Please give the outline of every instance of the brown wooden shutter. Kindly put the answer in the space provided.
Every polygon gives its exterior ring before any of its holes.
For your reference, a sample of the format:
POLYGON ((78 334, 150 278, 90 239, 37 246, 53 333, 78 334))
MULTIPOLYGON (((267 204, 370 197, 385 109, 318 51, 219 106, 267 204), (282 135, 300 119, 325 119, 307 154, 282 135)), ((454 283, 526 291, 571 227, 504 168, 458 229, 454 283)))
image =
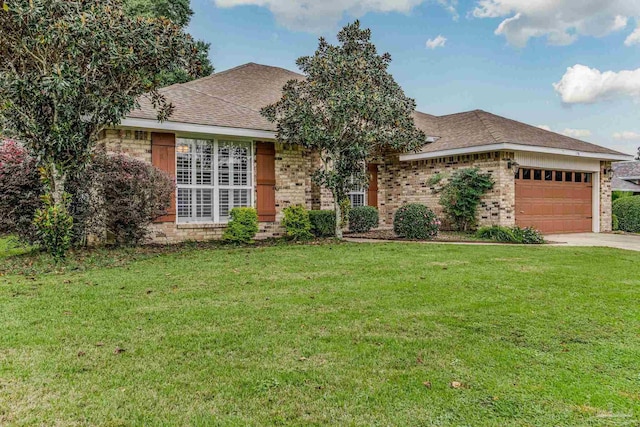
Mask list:
POLYGON ((378 208, 378 164, 369 164, 368 167, 369 176, 368 199, 368 205, 373 207, 378 208))
MULTIPOLYGON (((151 150, 152 164, 159 169, 167 173, 175 180, 176 174, 176 153, 175 155, 176 141, 175 134, 165 133, 152 133, 151 138, 151 150)), ((155 222, 176 222, 176 200, 175 193, 172 194, 171 203, 166 215, 159 218, 155 222)))
POLYGON ((256 165, 257 175, 256 179, 257 189, 257 211, 260 222, 274 222, 276 218, 275 187, 276 183, 275 164, 275 147, 273 143, 269 142, 257 142, 256 165))

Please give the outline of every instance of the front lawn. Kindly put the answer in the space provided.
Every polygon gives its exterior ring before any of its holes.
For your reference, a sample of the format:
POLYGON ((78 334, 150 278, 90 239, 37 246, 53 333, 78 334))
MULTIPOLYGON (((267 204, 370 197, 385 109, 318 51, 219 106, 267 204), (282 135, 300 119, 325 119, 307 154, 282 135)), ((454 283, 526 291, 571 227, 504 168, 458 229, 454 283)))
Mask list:
POLYGON ((184 249, 107 267, 32 276, 0 276, 0 425, 308 425, 631 426, 640 423, 640 256, 636 253, 598 248, 427 245, 409 243, 296 245, 240 249, 184 249))

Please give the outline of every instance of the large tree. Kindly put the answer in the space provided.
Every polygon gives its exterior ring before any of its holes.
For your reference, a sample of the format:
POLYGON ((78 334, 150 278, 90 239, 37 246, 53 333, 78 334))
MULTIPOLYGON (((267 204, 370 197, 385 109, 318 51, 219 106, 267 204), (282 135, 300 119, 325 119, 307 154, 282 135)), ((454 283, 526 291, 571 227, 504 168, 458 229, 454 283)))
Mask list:
POLYGON ((336 217, 336 237, 342 238, 341 215, 341 204, 353 188, 368 186, 368 178, 365 165, 371 158, 388 150, 405 152, 416 150, 426 142, 425 134, 415 127, 412 115, 416 107, 415 101, 407 97, 388 71, 391 58, 388 53, 380 55, 371 40, 371 30, 359 28, 361 24, 357 21, 342 29, 338 34, 339 45, 330 45, 324 38, 320 38, 318 48, 314 55, 299 58, 296 63, 307 79, 290 81, 284 86, 282 100, 261 110, 263 115, 277 124, 277 139, 284 142, 298 144, 319 153, 323 165, 314 173, 314 181, 330 190, 333 194, 336 217))
MULTIPOLYGON (((189 0, 125 0, 124 4, 126 13, 131 16, 140 16, 152 18, 166 18, 186 30, 193 14, 189 0)), ((209 59, 210 44, 203 41, 197 41, 196 46, 198 58, 202 65, 200 71, 195 75, 191 74, 178 64, 171 70, 162 74, 162 85, 165 86, 178 83, 184 83, 197 78, 205 77, 213 73, 214 69, 209 59)))
POLYGON ((193 75, 203 70, 195 41, 179 26, 164 18, 160 19, 127 16, 120 0, 0 0, 0 128, 5 135, 19 140, 37 160, 42 169, 49 194, 55 205, 63 203, 67 177, 81 171, 87 163, 100 132, 107 127, 118 125, 125 116, 136 107, 140 96, 149 96, 157 110, 159 120, 167 119, 173 108, 157 90, 162 84, 163 74, 179 65, 193 75))

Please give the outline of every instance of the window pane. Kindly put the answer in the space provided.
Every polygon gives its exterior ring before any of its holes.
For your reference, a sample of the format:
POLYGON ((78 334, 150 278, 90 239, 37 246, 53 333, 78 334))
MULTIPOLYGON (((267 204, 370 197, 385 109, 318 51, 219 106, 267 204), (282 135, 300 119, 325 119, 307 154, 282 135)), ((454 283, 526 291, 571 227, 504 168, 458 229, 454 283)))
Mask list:
POLYGON ((534 170, 534 180, 538 180, 538 181, 542 180, 542 171, 540 170, 534 170))
POLYGON ((228 220, 229 213, 230 209, 230 201, 229 194, 230 190, 219 190, 219 199, 218 203, 219 209, 219 216, 221 221, 225 221, 228 220))
POLYGON ((192 190, 183 188, 178 188, 177 193, 177 213, 179 218, 184 219, 189 219, 193 216, 192 213, 192 190))
POLYGON ((531 170, 529 169, 523 169, 522 171, 523 175, 523 179, 526 180, 530 180, 531 178, 531 170))
POLYGON ((572 172, 566 172, 565 175, 565 181, 568 182, 573 182, 573 176, 572 172))
POLYGON ((564 181, 563 180, 563 172, 561 171, 556 171, 555 176, 556 174, 555 181, 560 182, 564 181))
POLYGON ((352 208, 353 207, 359 207, 364 206, 365 202, 365 200, 364 193, 350 193, 349 196, 352 208))
POLYGON ((545 180, 546 181, 552 181, 553 177, 553 172, 548 170, 544 172, 545 180))
POLYGON ((195 185, 213 185, 213 147, 209 141, 198 141, 196 149, 195 169, 196 179, 195 185))
POLYGON ((581 183, 582 181, 582 173, 575 173, 575 182, 577 183, 581 183))
POLYGON ((242 189, 240 190, 234 190, 233 207, 249 207, 250 205, 250 190, 246 190, 242 189))
POLYGON ((583 182, 587 183, 591 183, 592 181, 592 174, 590 173, 586 173, 585 176, 585 181, 583 182))
POLYGON ((220 142, 218 150, 218 184, 221 185, 228 186, 230 183, 230 148, 227 143, 220 142))
POLYGON ((213 219, 213 190, 209 189, 196 189, 196 218, 200 221, 213 219))
POLYGON ((251 178, 249 161, 250 153, 249 154, 250 146, 245 145, 239 146, 241 145, 236 146, 231 149, 232 157, 233 181, 233 186, 247 186, 251 185, 251 178))
POLYGON ((179 141, 176 147, 177 156, 177 160, 176 175, 177 184, 183 184, 188 185, 192 183, 192 161, 191 146, 189 142, 185 141, 179 141))

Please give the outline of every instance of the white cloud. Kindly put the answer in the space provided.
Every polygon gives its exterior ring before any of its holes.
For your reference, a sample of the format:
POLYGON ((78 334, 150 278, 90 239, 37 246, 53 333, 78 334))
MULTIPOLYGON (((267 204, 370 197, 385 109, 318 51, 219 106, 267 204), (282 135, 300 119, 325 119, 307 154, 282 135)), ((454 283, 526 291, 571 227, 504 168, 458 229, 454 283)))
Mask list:
POLYGON ((624 131, 622 132, 617 132, 613 134, 613 138, 617 140, 631 141, 635 141, 640 140, 640 133, 635 132, 631 131, 624 131))
POLYGON ((274 15, 278 23, 290 29, 316 33, 334 29, 335 25, 342 19, 345 14, 354 17, 359 17, 369 12, 379 12, 386 13, 390 12, 407 13, 419 5, 425 3, 439 4, 452 14, 453 18, 457 19, 458 15, 456 10, 457 0, 212 0, 217 7, 228 8, 239 6, 258 6, 268 8, 274 15))
POLYGON ((576 129, 566 128, 562 131, 554 131, 550 126, 546 125, 538 125, 537 127, 544 130, 553 132, 557 133, 574 138, 580 139, 589 137, 593 134, 590 130, 584 129, 576 129))
POLYGON ((625 70, 618 72, 608 71, 604 72, 582 65, 578 64, 568 68, 567 71, 559 82, 553 84, 554 88, 561 98, 564 103, 573 104, 589 104, 616 98, 631 97, 640 101, 640 69, 634 70, 625 70))
POLYGON ((546 37, 549 44, 556 45, 567 45, 572 43, 581 36, 603 37, 611 33, 625 29, 630 18, 638 18, 640 14, 640 0, 479 0, 471 15, 480 18, 503 18, 495 32, 496 35, 504 35, 510 44, 519 47, 524 47, 531 38, 546 37))
POLYGON ((447 38, 443 37, 442 35, 438 35, 436 38, 432 39, 428 39, 426 43, 426 47, 430 49, 435 49, 439 47, 444 47, 447 41, 447 38))
POLYGON ((629 35, 626 39, 624 43, 626 46, 630 46, 638 44, 640 44, 640 26, 634 30, 634 32, 629 35))
POLYGON ((585 129, 575 129, 567 128, 560 132, 560 133, 566 136, 579 139, 583 138, 587 138, 591 136, 592 134, 593 133, 589 130, 585 129))

